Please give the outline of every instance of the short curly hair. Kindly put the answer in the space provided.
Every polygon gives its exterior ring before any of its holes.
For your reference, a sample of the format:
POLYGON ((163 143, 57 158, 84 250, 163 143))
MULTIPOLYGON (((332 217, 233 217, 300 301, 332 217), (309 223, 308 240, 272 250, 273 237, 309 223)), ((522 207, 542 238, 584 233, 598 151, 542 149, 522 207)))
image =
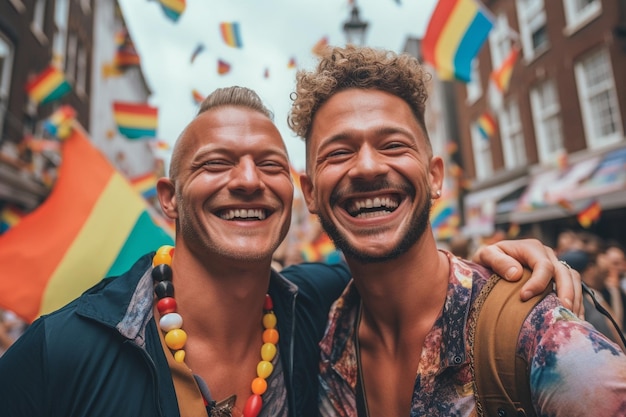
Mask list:
POLYGON ((290 128, 300 137, 306 141, 309 137, 314 116, 321 106, 336 93, 349 88, 374 89, 390 93, 397 96, 407 102, 421 127, 426 131, 424 116, 426 100, 428 96, 426 84, 430 79, 430 74, 424 70, 417 59, 408 54, 399 54, 386 50, 349 45, 344 48, 339 47, 328 48, 314 71, 299 70, 296 76, 296 90, 291 95, 292 105, 287 121, 290 128))

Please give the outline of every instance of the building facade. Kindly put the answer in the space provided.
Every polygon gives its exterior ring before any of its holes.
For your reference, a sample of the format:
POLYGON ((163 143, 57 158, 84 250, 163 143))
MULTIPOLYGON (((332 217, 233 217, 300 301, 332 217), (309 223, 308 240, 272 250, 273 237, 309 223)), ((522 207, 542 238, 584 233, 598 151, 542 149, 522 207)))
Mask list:
POLYGON ((114 62, 118 45, 118 34, 127 30, 117 1, 105 0, 0 0, 0 214, 8 205, 25 215, 44 201, 54 184, 56 167, 61 163, 60 145, 49 138, 43 128, 44 123, 55 110, 64 105, 70 105, 76 112, 76 119, 90 135, 92 141, 107 157, 111 163, 129 179, 153 170, 157 176, 162 174, 163 161, 146 141, 131 142, 118 134, 113 116, 112 102, 116 100, 145 103, 151 94, 140 65, 132 66, 114 74, 105 74, 105 68, 114 62), (30 100, 25 87, 30 79, 51 65, 61 70, 72 90, 57 100, 42 105, 30 100), (46 146, 35 149, 31 146, 33 138, 46 146))
POLYGON ((494 27, 476 59, 470 84, 455 83, 459 149, 464 173, 471 181, 462 196, 464 233, 474 238, 517 229, 515 236, 531 236, 553 245, 559 231, 566 229, 583 229, 577 215, 593 204, 601 210, 600 219, 594 219, 586 228, 604 237, 626 243, 626 140, 626 39, 626 2, 622 0, 493 0, 483 2, 493 15, 494 27), (505 66, 513 51, 518 51, 513 65, 508 88, 498 89, 492 76, 505 66), (494 130, 484 129, 483 121, 493 120, 494 130))

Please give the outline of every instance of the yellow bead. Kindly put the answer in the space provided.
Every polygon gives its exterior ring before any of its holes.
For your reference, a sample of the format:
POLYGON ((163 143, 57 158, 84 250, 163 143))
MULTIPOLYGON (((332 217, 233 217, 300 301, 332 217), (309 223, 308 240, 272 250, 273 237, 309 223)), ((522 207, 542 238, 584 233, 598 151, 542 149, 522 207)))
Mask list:
POLYGON ((266 329, 263 333, 263 342, 266 343, 270 343, 277 344, 279 339, 279 334, 277 330, 273 328, 268 328, 270 329, 266 329))
POLYGON ((277 352, 276 346, 274 344, 270 343, 264 343, 261 349, 261 356, 264 361, 266 361, 271 362, 274 358, 277 352))
POLYGON ((254 378, 251 384, 251 391, 255 394, 257 395, 261 395, 266 391, 267 387, 267 383, 265 379, 260 377, 254 378))
POLYGON ((183 350, 177 350, 174 354, 174 358, 176 362, 183 363, 185 358, 185 351, 183 350))
POLYGON ((269 377, 273 370, 273 366, 271 362, 265 361, 264 360, 259 362, 257 366, 257 373, 258 377, 263 378, 265 379, 269 377))
POLYGON ((172 261, 170 254, 165 252, 158 252, 154 255, 153 260, 153 266, 157 266, 161 264, 171 265, 171 259, 172 261))
POLYGON ((272 329, 276 327, 277 321, 276 316, 272 313, 267 313, 263 315, 263 324, 265 329, 272 329))
POLYGON ((185 331, 181 329, 174 329, 166 333, 165 338, 166 345, 172 350, 178 350, 182 348, 185 344, 187 339, 187 335, 185 331))

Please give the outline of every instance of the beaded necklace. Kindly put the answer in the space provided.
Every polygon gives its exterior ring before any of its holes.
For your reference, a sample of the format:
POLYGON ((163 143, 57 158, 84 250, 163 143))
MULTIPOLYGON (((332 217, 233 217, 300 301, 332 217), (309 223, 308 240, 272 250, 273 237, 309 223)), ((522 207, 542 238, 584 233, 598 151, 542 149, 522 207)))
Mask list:
MULTIPOLYGON (((175 360, 180 363, 184 363, 185 355, 184 346, 187 340, 187 333, 182 329, 183 321, 182 317, 177 312, 177 305, 174 295, 174 287, 172 281, 171 261, 174 254, 174 246, 164 245, 159 248, 153 258, 153 264, 152 277, 154 281, 154 290, 158 300, 156 306, 161 316, 159 326, 164 334, 165 343, 172 352, 175 360)), ((272 361, 277 353, 276 345, 279 338, 279 334, 276 328, 277 320, 273 310, 273 303, 270 296, 266 293, 263 309, 263 344, 261 348, 261 359, 257 366, 257 376, 251 381, 251 389, 252 393, 246 402, 243 411, 243 417, 257 417, 262 408, 263 402, 261 395, 267 390, 267 379, 273 371, 272 361)))

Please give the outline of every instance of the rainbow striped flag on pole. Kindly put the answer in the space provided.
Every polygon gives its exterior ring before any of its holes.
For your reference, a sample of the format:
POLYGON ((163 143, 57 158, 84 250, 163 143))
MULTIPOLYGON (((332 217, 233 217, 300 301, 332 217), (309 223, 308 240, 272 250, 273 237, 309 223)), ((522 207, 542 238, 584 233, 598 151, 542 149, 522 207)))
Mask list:
POLYGON ((424 60, 433 66, 436 70, 440 79, 445 80, 456 79, 465 82, 470 82, 472 61, 480 50, 493 26, 492 18, 481 4, 475 0, 439 0, 429 21, 422 43, 422 49, 424 60))
POLYGON ((150 207, 131 185, 90 142, 80 126, 76 127, 62 145, 62 160, 55 185, 47 199, 34 211, 25 216, 20 222, 0 236, 0 262, 2 269, 0 276, 0 307, 13 311, 25 320, 32 321, 39 316, 61 307, 105 277, 118 275, 125 271, 142 255, 164 244, 172 244, 174 238, 155 222, 150 207))
POLYGON ((52 65, 51 65, 27 82, 25 89, 30 99, 34 102, 40 104, 44 104, 58 100, 71 91, 71 86, 67 81, 62 71, 52 65))
POLYGON ((120 133, 130 139, 146 139, 155 138, 158 124, 158 109, 147 104, 143 103, 113 102, 113 108, 114 118, 120 133))

